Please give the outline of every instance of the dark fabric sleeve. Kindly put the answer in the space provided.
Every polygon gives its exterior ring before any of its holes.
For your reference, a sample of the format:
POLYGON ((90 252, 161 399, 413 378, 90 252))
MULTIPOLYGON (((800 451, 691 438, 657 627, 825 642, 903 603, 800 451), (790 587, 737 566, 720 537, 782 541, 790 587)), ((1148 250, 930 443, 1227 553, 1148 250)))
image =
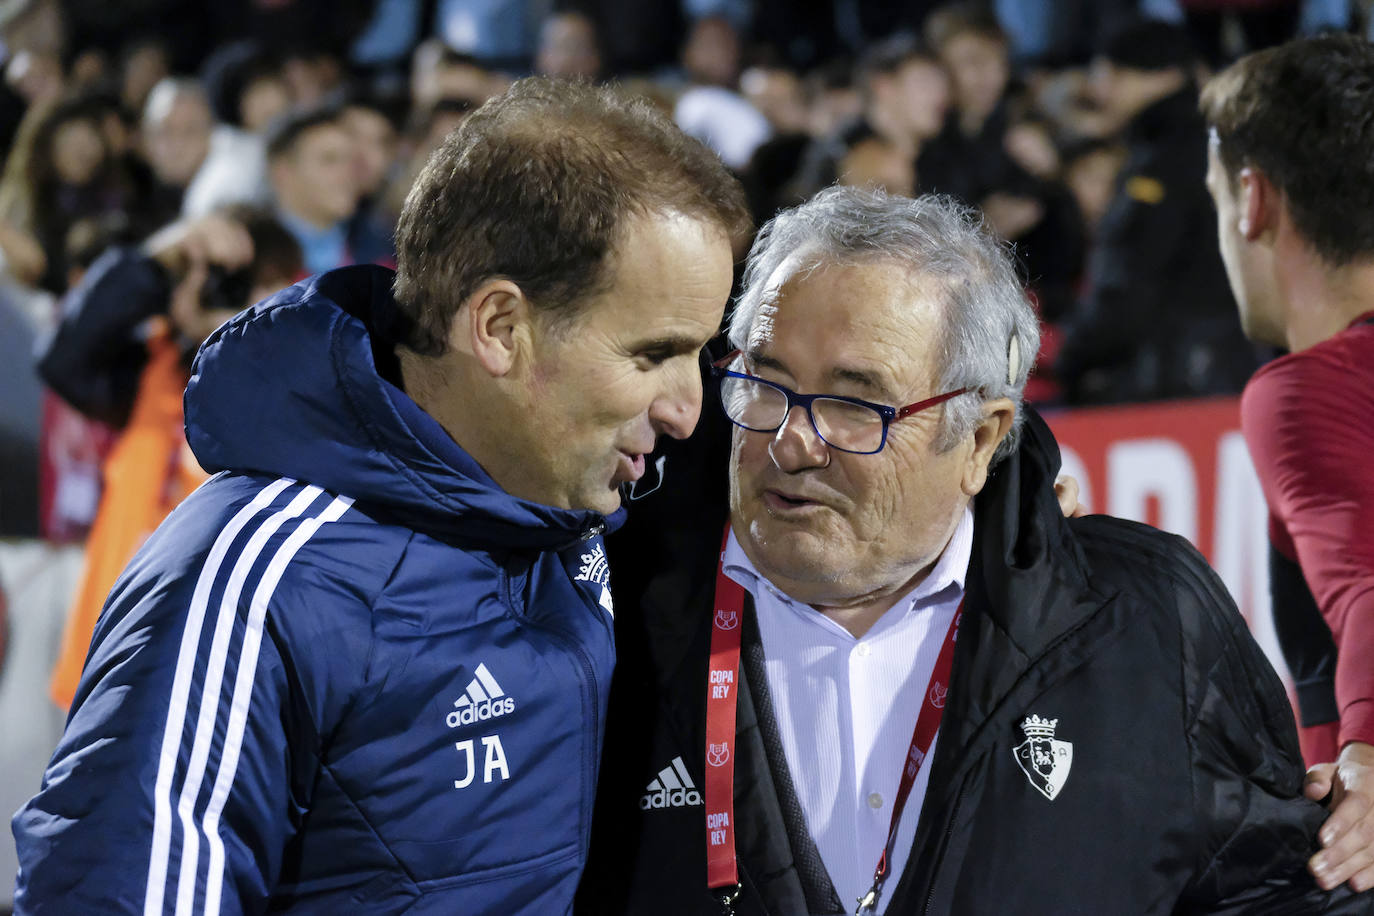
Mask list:
POLYGON ((136 335, 137 327, 149 318, 166 311, 170 290, 168 278, 158 263, 131 248, 113 248, 101 255, 66 299, 60 324, 51 336, 39 345, 37 370, 44 382, 70 405, 87 416, 120 428, 127 422, 147 356, 145 345, 136 335))
POLYGON ((1196 586, 1184 592, 1183 620, 1197 619, 1197 630, 1184 636, 1193 649, 1183 679, 1193 681, 1186 732, 1192 761, 1194 810, 1206 854, 1174 912, 1181 914, 1298 914, 1374 912, 1374 897, 1354 894, 1344 888, 1329 892, 1321 890, 1306 870, 1306 860, 1317 851, 1316 833, 1327 812, 1301 795, 1304 770, 1291 710, 1281 683, 1214 572, 1198 559, 1188 571, 1196 586))
POLYGON ((1270 589, 1274 624, 1280 647, 1293 680, 1296 699, 1302 726, 1308 727, 1337 722, 1339 718, 1334 686, 1337 651, 1330 632, 1296 562, 1271 544, 1269 554, 1270 589))

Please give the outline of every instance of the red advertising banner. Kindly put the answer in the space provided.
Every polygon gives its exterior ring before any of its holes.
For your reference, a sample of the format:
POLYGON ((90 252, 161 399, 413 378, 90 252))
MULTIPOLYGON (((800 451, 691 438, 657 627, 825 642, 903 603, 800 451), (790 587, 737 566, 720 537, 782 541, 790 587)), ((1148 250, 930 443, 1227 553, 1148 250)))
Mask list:
POLYGON ((1201 551, 1226 584, 1261 647, 1287 683, 1288 677, 1277 646, 1269 605, 1267 555, 1267 509, 1240 430, 1238 397, 1044 413, 1063 452, 1063 473, 1077 477, 1087 510, 1140 521, 1186 537, 1201 551))

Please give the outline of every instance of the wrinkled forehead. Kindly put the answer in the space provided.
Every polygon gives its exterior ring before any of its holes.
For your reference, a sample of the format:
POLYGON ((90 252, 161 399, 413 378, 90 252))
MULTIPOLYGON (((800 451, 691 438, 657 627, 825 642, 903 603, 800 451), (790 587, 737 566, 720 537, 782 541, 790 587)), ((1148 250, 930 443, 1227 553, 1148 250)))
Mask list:
POLYGON ((922 375, 934 349, 938 349, 945 293, 944 285, 933 275, 917 270, 902 260, 881 256, 842 258, 819 256, 814 252, 802 252, 785 258, 770 274, 759 293, 751 323, 736 340, 750 354, 774 356, 808 354, 808 360, 862 361, 899 364, 922 364, 917 374, 922 375))

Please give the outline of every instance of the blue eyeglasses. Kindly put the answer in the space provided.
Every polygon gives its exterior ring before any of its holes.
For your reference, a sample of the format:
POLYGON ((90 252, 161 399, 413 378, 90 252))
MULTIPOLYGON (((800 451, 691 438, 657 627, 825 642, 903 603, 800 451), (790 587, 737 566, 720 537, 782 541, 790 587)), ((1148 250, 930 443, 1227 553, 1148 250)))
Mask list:
POLYGON ((712 365, 712 374, 718 381, 723 409, 729 419, 739 427, 756 432, 774 432, 781 427, 794 406, 804 406, 813 430, 830 447, 856 454, 873 454, 881 451, 885 445, 890 424, 968 392, 968 387, 948 392, 898 408, 844 396, 800 394, 780 384, 724 368, 741 354, 737 350, 712 365))

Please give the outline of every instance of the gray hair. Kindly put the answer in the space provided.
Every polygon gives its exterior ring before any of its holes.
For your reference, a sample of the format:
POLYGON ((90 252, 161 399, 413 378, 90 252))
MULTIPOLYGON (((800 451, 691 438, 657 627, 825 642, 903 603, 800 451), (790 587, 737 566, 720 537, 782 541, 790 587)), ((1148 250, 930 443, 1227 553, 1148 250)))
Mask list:
POLYGON ((1015 404, 1014 425, 993 456, 994 464, 1015 450, 1023 418, 1022 397, 1028 374, 1038 352, 1040 333, 1036 315, 1018 278, 1010 248, 988 229, 978 213, 949 197, 935 194, 912 200, 872 190, 836 186, 825 189, 804 204, 777 214, 759 233, 750 252, 740 295, 730 319, 729 336, 733 345, 743 348, 760 307, 770 303, 790 276, 824 265, 878 262, 903 264, 913 274, 940 282, 946 309, 938 350, 940 392, 965 388, 970 391, 946 402, 936 447, 945 451, 970 434, 982 419, 981 406, 987 400, 1005 397, 1015 404), (775 276, 780 266, 797 252, 786 276, 775 276))

